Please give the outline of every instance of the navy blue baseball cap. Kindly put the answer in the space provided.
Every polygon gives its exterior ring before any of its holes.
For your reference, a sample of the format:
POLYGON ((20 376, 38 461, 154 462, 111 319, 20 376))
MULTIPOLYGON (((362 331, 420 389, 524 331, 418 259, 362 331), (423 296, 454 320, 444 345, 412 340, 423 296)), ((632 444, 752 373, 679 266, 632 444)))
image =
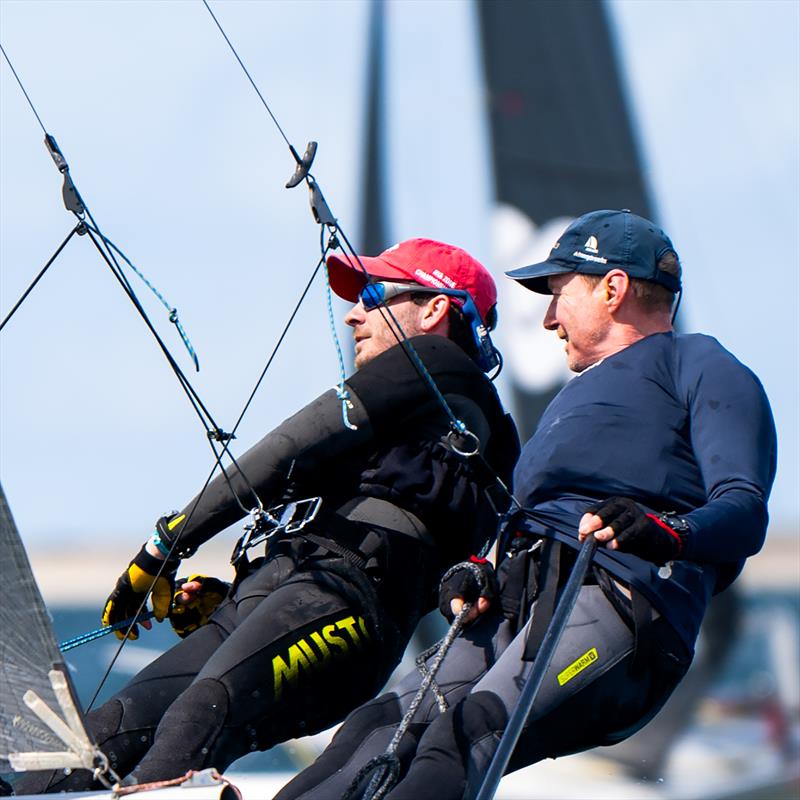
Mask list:
POLYGON ((532 291, 551 295, 547 280, 550 276, 573 273, 602 276, 614 268, 624 270, 630 277, 657 283, 675 293, 681 290, 681 279, 658 268, 658 262, 669 251, 677 256, 669 237, 654 223, 627 210, 595 210, 580 217, 570 224, 553 247, 546 261, 509 271, 504 273, 532 291))

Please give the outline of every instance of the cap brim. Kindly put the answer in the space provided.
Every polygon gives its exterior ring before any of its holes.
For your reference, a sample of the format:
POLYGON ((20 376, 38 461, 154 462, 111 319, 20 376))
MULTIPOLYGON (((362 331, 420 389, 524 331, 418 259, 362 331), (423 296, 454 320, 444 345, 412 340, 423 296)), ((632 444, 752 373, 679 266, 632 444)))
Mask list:
POLYGON ((358 299, 359 293, 368 280, 368 276, 376 279, 409 280, 409 276, 393 267, 378 257, 358 256, 358 260, 353 256, 343 256, 336 254, 331 254, 326 261, 328 268, 331 289, 338 296, 347 301, 355 303, 358 299))
POLYGON ((571 273, 575 272, 575 267, 562 265, 552 262, 542 262, 504 272, 506 276, 518 282, 526 288, 537 293, 548 295, 552 294, 547 279, 552 276, 571 273))

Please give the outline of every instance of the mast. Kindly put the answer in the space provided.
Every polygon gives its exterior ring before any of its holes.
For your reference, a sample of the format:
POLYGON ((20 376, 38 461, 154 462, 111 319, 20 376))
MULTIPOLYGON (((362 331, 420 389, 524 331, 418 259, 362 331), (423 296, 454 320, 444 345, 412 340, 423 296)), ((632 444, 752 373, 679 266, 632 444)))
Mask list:
POLYGON ((368 255, 376 255, 388 247, 388 214, 386 188, 387 167, 385 154, 386 146, 384 98, 385 94, 385 0, 371 0, 369 10, 366 92, 366 118, 363 163, 360 247, 359 252, 368 255))

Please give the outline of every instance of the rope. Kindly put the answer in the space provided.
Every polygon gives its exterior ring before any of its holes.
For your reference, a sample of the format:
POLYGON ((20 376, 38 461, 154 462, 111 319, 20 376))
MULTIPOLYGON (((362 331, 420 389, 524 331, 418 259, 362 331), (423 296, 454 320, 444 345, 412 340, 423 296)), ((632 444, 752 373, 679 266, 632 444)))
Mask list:
POLYGON ((221 25, 208 4, 207 0, 202 0, 205 6, 220 32, 248 79, 279 132, 295 159, 299 164, 301 160, 279 123, 257 86, 221 25))
POLYGON ((132 628, 135 623, 149 620, 154 617, 154 612, 147 611, 138 616, 96 629, 85 633, 63 642, 59 646, 60 651, 63 653, 82 645, 103 637, 115 631, 132 628))
MULTIPOLYGON (((396 752, 401 740, 407 731, 429 687, 432 683, 471 609, 471 604, 465 602, 460 612, 454 619, 444 638, 434 647, 438 648, 430 668, 424 676, 419 688, 384 753, 372 759, 361 768, 343 795, 341 800, 355 800, 359 785, 368 775, 373 774, 369 783, 360 800, 381 800, 396 783, 399 776, 401 765, 396 752)), ((441 697, 445 710, 447 706, 446 701, 441 697)), ((437 689, 437 704, 441 695, 437 689)))
MULTIPOLYGON (((220 459, 226 452, 254 496, 259 507, 263 506, 255 491, 229 451, 228 445, 251 403, 307 292, 320 266, 325 263, 326 254, 336 240, 334 235, 323 249, 321 257, 304 292, 257 382, 231 434, 226 434, 219 428, 154 328, 116 258, 115 252, 123 259, 156 295, 170 312, 170 321, 174 323, 197 368, 198 362, 195 353, 177 317, 177 313, 127 258, 102 232, 74 186, 72 186, 77 201, 78 211, 73 207, 69 209, 82 221, 84 210, 91 223, 86 225, 89 236, 154 336, 206 430, 215 461, 213 468, 189 515, 193 514, 215 471, 219 467, 236 501, 242 510, 248 512, 235 491, 220 459), (215 439, 222 443, 222 452, 218 453, 214 443, 215 439)), ((423 380, 427 384, 446 413, 455 433, 465 435, 470 433, 463 421, 457 418, 397 320, 385 303, 379 310, 384 320, 423 380)), ((284 132, 206 0, 202 1, 290 150, 298 168, 302 167, 306 183, 324 203, 320 190, 307 170, 312 159, 302 160, 284 132)), ((319 220, 323 230, 326 225, 340 234, 360 270, 371 280, 366 270, 344 232, 328 220, 319 220)), ((20 86, 47 139, 51 139, 4 50, 3 54, 20 86)), ((122 642, 89 707, 93 704, 126 640, 127 636, 122 642)), ((343 379, 340 383, 340 395, 343 405, 344 423, 348 425, 344 384, 343 379)), ((343 360, 339 343, 335 337, 341 372, 343 372, 343 360)), ((146 594, 138 613, 132 622, 131 627, 144 609, 147 599, 146 594)), ((329 318, 333 316, 330 304, 330 289, 328 285, 329 318)), ((426 689, 434 672, 422 682, 426 689)), ((68 168, 64 162, 59 168, 66 175, 68 168)), ((349 262, 351 257, 344 251, 349 262)), ((503 485, 498 477, 498 485, 503 485)))
POLYGON ((169 313, 169 321, 175 324, 183 342, 193 361, 198 372, 199 372, 199 361, 195 351, 183 327, 178 318, 177 309, 169 304, 160 292, 114 243, 99 231, 95 228, 92 228, 96 234, 100 237, 105 245, 113 249, 125 262, 152 292, 159 300, 169 313))
POLYGON ((14 314, 22 304, 67 244, 77 232, 79 235, 83 232, 83 223, 79 222, 77 226, 71 231, 37 275, 0 324, 0 332, 2 330, 14 314))
POLYGON ((38 113, 27 92, 3 47, 0 44, 0 49, 14 76, 22 92, 37 120, 43 132, 47 135, 47 131, 38 113))
MULTIPOLYGON (((308 143, 310 156, 306 162, 299 157, 296 150, 286 135, 238 53, 211 9, 207 0, 202 1, 224 39, 290 150, 299 170, 303 168, 305 181, 312 193, 312 210, 321 227, 321 238, 327 225, 331 230, 332 234, 327 245, 323 251, 320 263, 324 264, 327 251, 338 245, 337 235, 342 239, 346 247, 340 247, 349 264, 360 270, 369 282, 373 281, 346 235, 327 206, 317 183, 309 171, 317 143, 308 143), (320 218, 314 206, 315 201, 323 206, 328 215, 326 219, 320 218)), ((417 352, 409 340, 399 322, 386 303, 381 303, 378 310, 396 340, 401 346, 422 380, 430 389, 449 419, 452 432, 457 435, 476 438, 467 428, 465 423, 456 416, 417 352)), ((522 507, 502 480, 476 448, 470 457, 475 457, 492 476, 494 481, 509 502, 509 507, 518 510, 522 507)), ((331 322, 342 378, 339 385, 339 397, 342 402, 343 420, 346 427, 352 427, 347 416, 347 398, 344 394, 343 361, 335 325, 331 322)), ((326 265, 326 283, 329 318, 333 316, 326 265)), ((492 543, 487 541, 484 551, 488 551, 492 543)), ((502 522, 503 516, 497 512, 502 522)))
MULTIPOLYGON (((430 373, 406 335, 401 325, 387 303, 381 301, 378 310, 387 327, 391 332, 398 344, 402 346, 404 351, 422 379, 429 387, 450 420, 452 429, 459 434, 469 433, 464 422, 457 418, 430 373)), ((341 249, 350 266, 361 271, 369 284, 374 283, 373 279, 366 269, 342 229, 337 229, 350 252, 343 248, 341 249)))
POLYGON ((332 302, 332 295, 329 276, 329 271, 326 262, 324 266, 326 297, 329 324, 338 360, 340 380, 336 390, 342 405, 342 417, 344 426, 351 430, 357 430, 357 426, 350 422, 348 414, 348 407, 350 404, 350 396, 345 384, 346 373, 345 372, 344 359, 340 342, 336 327, 333 311, 332 302))
MULTIPOLYGON (((395 337, 411 360, 421 377, 429 386, 449 418, 454 431, 460 434, 467 432, 466 424, 456 417, 429 372, 404 333, 402 327, 385 303, 379 307, 380 313, 395 337), (389 325, 390 318, 394 325, 389 325)), ((284 132, 235 48, 208 4, 207 0, 202 1, 246 76, 290 150, 296 162, 302 165, 302 160, 284 132)), ((343 253, 352 266, 351 254, 357 266, 371 283, 372 280, 345 234, 336 224, 336 231, 342 238, 350 251, 350 255, 343 247, 343 253)), ((321 192, 312 175, 306 172, 305 179, 308 186, 321 196, 321 192)), ((320 225, 324 226, 331 223, 321 220, 320 225)))

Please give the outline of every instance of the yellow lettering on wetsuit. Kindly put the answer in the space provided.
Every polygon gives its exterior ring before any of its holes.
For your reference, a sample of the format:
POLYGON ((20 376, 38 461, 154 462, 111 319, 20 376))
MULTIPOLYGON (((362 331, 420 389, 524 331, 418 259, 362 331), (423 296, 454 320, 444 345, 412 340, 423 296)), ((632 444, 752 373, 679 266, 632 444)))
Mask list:
POLYGON ((325 625, 322 630, 322 634, 325 640, 330 644, 336 647, 343 652, 347 654, 348 648, 347 642, 342 638, 334 634, 336 627, 335 625, 325 625))
POLYGON ((597 660, 598 656, 597 650, 593 647, 583 655, 557 675, 557 679, 560 686, 562 686, 581 672, 597 660))
POLYGON ((289 665, 280 655, 273 657, 273 664, 275 695, 276 698, 281 697, 283 681, 287 679, 291 686, 296 686, 299 678, 299 670, 301 666, 306 670, 310 670, 310 665, 308 660, 297 644, 293 644, 288 649, 288 653, 289 665))
POLYGON ((361 643, 356 628, 356 620, 351 616, 348 617, 336 622, 336 627, 340 629, 345 629, 356 646, 360 647, 361 643))
POLYGON ((274 680, 274 694, 276 699, 281 697, 285 682, 292 688, 297 688, 301 672, 310 673, 313 668, 323 668, 330 660, 332 656, 338 654, 345 655, 349 653, 353 644, 359 651, 369 638, 365 621, 362 617, 349 616, 330 624, 322 626, 319 630, 310 632, 305 638, 301 637, 295 643, 288 646, 286 656, 276 655, 272 661, 274 680), (336 630, 345 631, 350 640, 335 633, 336 630), (316 646, 318 653, 312 648, 311 643, 316 646))
POLYGON ((331 653, 325 641, 318 631, 313 631, 310 635, 312 640, 319 650, 323 658, 323 663, 327 663, 330 659, 331 653))

